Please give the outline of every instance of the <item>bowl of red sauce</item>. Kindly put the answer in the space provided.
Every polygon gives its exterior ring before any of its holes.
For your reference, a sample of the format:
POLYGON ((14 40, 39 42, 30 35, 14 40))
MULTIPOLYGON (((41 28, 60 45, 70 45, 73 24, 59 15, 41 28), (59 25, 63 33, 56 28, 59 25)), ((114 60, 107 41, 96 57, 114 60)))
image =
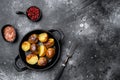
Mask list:
POLYGON ((27 12, 17 11, 16 14, 20 15, 24 15, 28 17, 28 19, 29 19, 34 22, 36 22, 40 20, 41 18, 41 10, 36 6, 31 6, 25 11, 27 12))
POLYGON ((29 19, 33 21, 39 21, 41 16, 41 12, 39 8, 35 6, 32 6, 28 8, 26 12, 26 14, 29 19))

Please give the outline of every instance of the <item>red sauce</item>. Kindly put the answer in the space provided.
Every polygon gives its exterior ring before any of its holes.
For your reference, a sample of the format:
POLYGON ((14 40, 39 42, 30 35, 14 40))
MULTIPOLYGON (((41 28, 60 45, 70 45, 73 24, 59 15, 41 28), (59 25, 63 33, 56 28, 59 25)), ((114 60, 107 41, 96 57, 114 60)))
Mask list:
POLYGON ((16 37, 16 33, 14 28, 11 26, 6 26, 3 31, 4 37, 6 41, 13 42, 14 41, 16 37))
POLYGON ((41 13, 40 14, 40 9, 38 7, 32 6, 29 8, 28 7, 27 14, 27 15, 29 18, 30 19, 33 21, 37 21, 40 17, 41 13))

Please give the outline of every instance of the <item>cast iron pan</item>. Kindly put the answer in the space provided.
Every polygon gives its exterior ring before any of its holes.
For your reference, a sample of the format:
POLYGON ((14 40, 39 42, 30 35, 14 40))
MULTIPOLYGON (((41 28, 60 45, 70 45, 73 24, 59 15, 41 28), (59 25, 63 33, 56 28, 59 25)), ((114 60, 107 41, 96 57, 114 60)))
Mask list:
POLYGON ((41 71, 46 70, 54 66, 56 62, 57 62, 59 58, 61 53, 60 52, 61 44, 60 43, 61 41, 64 37, 64 35, 62 31, 60 30, 51 29, 51 30, 46 31, 48 30, 35 30, 30 32, 24 36, 20 43, 19 48, 19 53, 17 57, 15 59, 14 66, 16 70, 20 72, 28 69, 37 70, 37 71, 40 70, 41 71), (48 37, 54 38, 55 42, 55 45, 54 46, 56 50, 56 53, 52 60, 44 67, 41 67, 37 65, 31 65, 26 62, 26 57, 25 52, 21 49, 21 45, 24 41, 28 40, 28 37, 33 34, 37 34, 44 33, 44 32, 48 34, 50 36, 48 37), (24 64, 24 66, 22 69, 18 64, 18 60, 21 59, 24 64), (56 33, 59 34, 57 37, 53 35, 56 33))
POLYGON ((16 14, 21 15, 27 16, 28 19, 34 22, 38 22, 42 17, 42 13, 40 9, 36 6, 30 6, 26 11, 26 12, 20 11, 16 11, 16 14), (39 11, 39 16, 36 20, 32 20, 28 15, 28 12, 27 11, 31 8, 34 7, 38 9, 39 11))

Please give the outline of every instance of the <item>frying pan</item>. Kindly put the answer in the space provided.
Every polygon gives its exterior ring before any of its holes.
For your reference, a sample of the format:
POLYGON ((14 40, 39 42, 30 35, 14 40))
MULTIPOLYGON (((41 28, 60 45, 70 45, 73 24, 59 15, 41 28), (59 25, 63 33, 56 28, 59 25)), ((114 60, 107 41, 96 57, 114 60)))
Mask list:
POLYGON ((60 51, 61 47, 61 41, 63 40, 64 36, 63 32, 61 30, 57 30, 53 29, 46 31, 48 30, 43 30, 39 29, 41 30, 35 30, 31 31, 24 36, 20 43, 19 48, 19 53, 15 59, 14 66, 16 70, 20 72, 28 69, 34 70, 38 70, 36 71, 40 70, 41 71, 46 70, 54 66, 58 60, 60 56, 61 52, 60 54, 61 49, 60 51), (53 38, 55 42, 54 46, 56 50, 56 54, 55 55, 52 59, 45 67, 41 67, 37 65, 31 65, 26 62, 26 55, 24 51, 22 50, 21 46, 24 41, 28 40, 29 36, 33 34, 40 34, 41 33, 47 33, 50 38, 53 38), (24 65, 25 66, 21 68, 18 64, 19 60, 18 62, 19 58, 23 63, 24 65), (57 33, 57 36, 54 35, 57 33))
POLYGON ((34 22, 38 22, 42 17, 42 13, 40 9, 36 6, 31 6, 25 11, 27 12, 20 11, 16 11, 16 14, 21 15, 27 16, 28 19, 34 22), (39 14, 40 14, 36 20, 32 20, 28 15, 28 12, 27 11, 31 8, 34 7, 38 9, 39 10, 39 14))

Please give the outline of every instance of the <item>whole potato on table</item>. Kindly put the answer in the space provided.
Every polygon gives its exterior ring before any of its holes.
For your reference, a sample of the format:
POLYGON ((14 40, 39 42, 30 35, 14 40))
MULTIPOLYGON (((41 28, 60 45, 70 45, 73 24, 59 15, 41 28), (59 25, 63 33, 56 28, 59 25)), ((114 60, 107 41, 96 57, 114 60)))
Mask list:
POLYGON ((22 47, 22 50, 26 52, 27 51, 30 49, 30 43, 28 41, 24 41, 22 44, 21 49, 22 47))
POLYGON ((52 47, 54 44, 55 43, 53 38, 49 38, 47 42, 43 44, 48 48, 52 47))
POLYGON ((33 65, 37 63, 38 61, 38 56, 34 54, 30 53, 32 54, 28 54, 26 57, 26 62, 29 64, 33 65))
POLYGON ((48 38, 48 34, 46 33, 41 33, 41 35, 40 33, 38 37, 40 42, 47 42, 48 38))
POLYGON ((38 65, 41 66, 46 66, 48 62, 46 58, 47 57, 40 57, 40 59, 38 61, 38 65))
POLYGON ((49 57, 47 58, 52 59, 54 57, 55 53, 55 49, 53 48, 48 48, 48 50, 46 52, 46 57, 49 57))
POLYGON ((31 43, 37 43, 38 41, 38 35, 37 34, 33 34, 29 37, 28 41, 31 43))

